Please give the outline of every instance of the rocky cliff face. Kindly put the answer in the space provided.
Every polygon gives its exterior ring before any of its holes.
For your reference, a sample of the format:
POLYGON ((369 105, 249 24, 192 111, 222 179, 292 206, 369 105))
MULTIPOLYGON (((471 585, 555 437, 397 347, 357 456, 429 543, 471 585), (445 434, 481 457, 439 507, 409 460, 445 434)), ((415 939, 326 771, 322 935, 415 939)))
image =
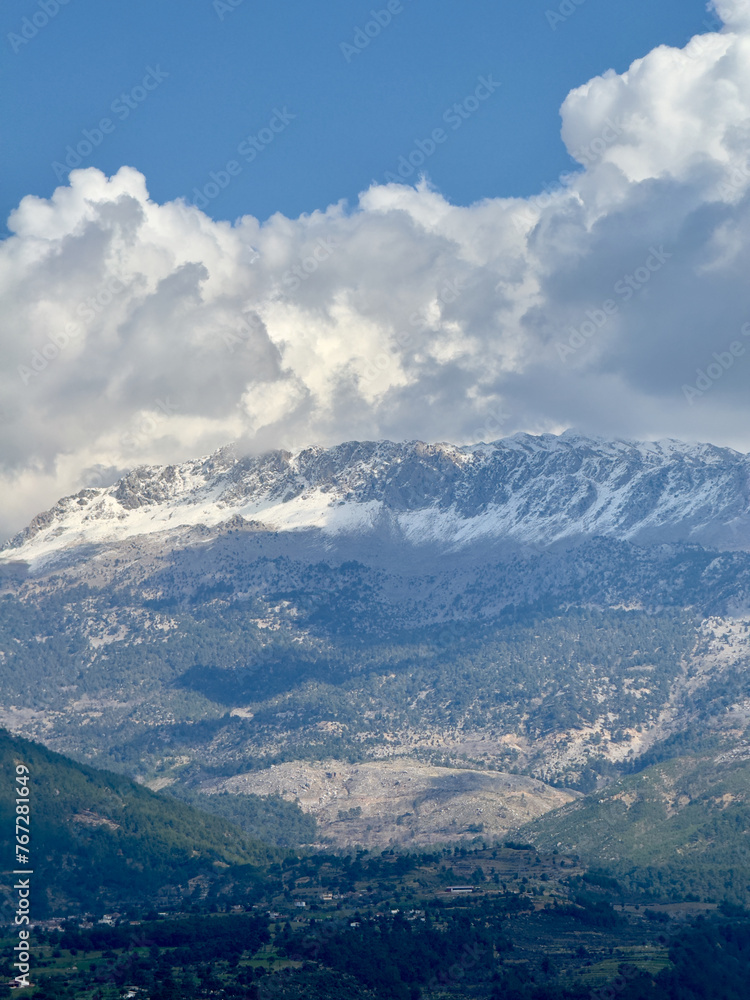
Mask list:
POLYGON ((525 813, 488 773, 514 770, 530 778, 589 793, 671 739, 684 748, 710 735, 732 748, 750 732, 750 546, 747 457, 727 449, 667 442, 652 445, 566 436, 517 437, 483 445, 367 442, 248 458, 227 450, 178 466, 136 469, 109 488, 85 490, 38 517, 0 552, 0 722, 78 757, 108 763, 159 787, 176 782, 217 792, 217 779, 252 775, 252 790, 291 792, 300 773, 315 791, 322 776, 361 767, 317 812, 338 843, 412 842, 470 836, 480 827, 495 835, 560 802, 549 789, 533 796, 525 813), (395 783, 408 800, 378 828, 373 820, 394 797, 395 783), (384 760, 410 773, 371 787, 371 776, 385 777, 384 760), (467 786, 456 787, 442 769, 476 772, 467 786), (490 812, 487 795, 505 811, 490 812))
POLYGON ((567 541, 605 537, 644 543, 689 542, 726 550, 750 548, 750 458, 729 449, 667 441, 650 444, 589 439, 568 432, 560 437, 519 435, 495 443, 461 447, 446 444, 351 442, 329 449, 311 448, 297 454, 274 452, 257 457, 240 457, 227 447, 209 457, 177 466, 139 468, 106 489, 87 489, 40 515, 0 552, 0 561, 45 566, 76 547, 109 544, 138 536, 186 528, 248 524, 276 533, 314 531, 329 539, 382 534, 410 546, 456 552, 478 543, 509 543, 537 548, 567 541))

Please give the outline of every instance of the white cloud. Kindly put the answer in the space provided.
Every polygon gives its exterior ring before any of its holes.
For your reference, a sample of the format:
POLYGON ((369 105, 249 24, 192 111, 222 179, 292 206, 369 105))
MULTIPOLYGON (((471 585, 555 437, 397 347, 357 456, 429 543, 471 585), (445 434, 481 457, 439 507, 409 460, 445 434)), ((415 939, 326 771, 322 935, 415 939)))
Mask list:
POLYGON ((750 28, 750 6, 746 0, 713 0, 711 6, 728 28, 740 30, 750 28))
POLYGON ((93 169, 78 171, 48 201, 27 196, 8 221, 13 236, 0 245, 1 351, 0 484, 5 500, 0 534, 19 528, 34 512, 96 477, 144 462, 177 461, 238 439, 252 448, 291 447, 362 437, 447 439, 460 442, 525 430, 580 429, 627 436, 673 435, 750 447, 746 383, 750 375, 750 339, 739 332, 750 317, 746 288, 750 262, 750 1, 716 0, 725 30, 694 38, 683 50, 660 46, 621 75, 610 72, 571 92, 562 108, 562 138, 580 167, 539 198, 489 200, 467 207, 452 206, 432 187, 373 186, 352 211, 340 204, 301 218, 215 222, 193 208, 150 201, 143 176, 126 166, 110 179, 93 169), (747 350, 691 404, 682 391, 738 339, 747 350))

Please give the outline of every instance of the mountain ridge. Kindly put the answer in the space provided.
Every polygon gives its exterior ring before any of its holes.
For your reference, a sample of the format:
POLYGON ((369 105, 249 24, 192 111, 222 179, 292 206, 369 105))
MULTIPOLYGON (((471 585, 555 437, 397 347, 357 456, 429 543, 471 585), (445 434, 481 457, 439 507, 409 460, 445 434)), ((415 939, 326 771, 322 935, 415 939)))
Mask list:
POLYGON ((214 530, 231 522, 238 528, 274 532, 314 531, 332 542, 341 537, 390 534, 406 545, 453 553, 484 542, 546 548, 591 537, 613 537, 642 543, 684 542, 710 545, 721 550, 750 550, 750 457, 728 448, 671 441, 645 443, 585 437, 572 431, 559 436, 521 434, 492 443, 462 446, 440 443, 349 442, 330 448, 307 448, 298 452, 274 451, 255 457, 238 455, 233 447, 222 448, 210 456, 176 465, 138 467, 109 487, 84 489, 41 514, 0 549, 0 566, 25 561, 35 570, 54 562, 63 552, 87 544, 106 545, 134 537, 185 528, 214 530))
MULTIPOLYGON (((412 794, 388 830, 367 831, 369 803, 357 819, 344 787, 328 818, 341 842, 364 835, 401 841, 420 836, 423 785, 436 793, 445 768, 520 774, 584 794, 602 787, 669 740, 713 733, 730 749, 750 725, 750 571, 747 455, 705 444, 607 442, 566 433, 469 446, 366 442, 247 458, 227 448, 196 462, 137 470, 110 486, 65 499, 4 550, 0 564, 0 720, 84 761, 97 759, 150 785, 192 795, 218 791, 225 779, 299 766, 318 776, 399 758, 410 771, 412 794)), ((477 791, 453 798, 446 837, 451 840, 507 824, 508 816, 489 816, 477 791)), ((367 792, 374 804, 392 799, 388 787, 367 792)))

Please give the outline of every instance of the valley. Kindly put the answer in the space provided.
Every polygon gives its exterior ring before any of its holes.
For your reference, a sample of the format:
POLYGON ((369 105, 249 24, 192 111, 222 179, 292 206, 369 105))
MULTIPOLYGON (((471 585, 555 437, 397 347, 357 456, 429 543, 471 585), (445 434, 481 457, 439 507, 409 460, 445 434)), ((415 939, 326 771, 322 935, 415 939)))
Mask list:
MULTIPOLYGON (((748 473, 743 455, 674 444, 643 446, 548 436, 468 449, 380 444, 240 461, 228 452, 182 468, 137 471, 115 485, 62 501, 3 549, 0 560, 0 726, 153 792, 172 809, 197 809, 261 852, 295 852, 296 858, 360 854, 412 857, 431 851, 491 851, 507 841, 530 844, 550 857, 563 852, 578 873, 604 870, 627 905, 750 904, 746 762, 750 737, 750 558, 743 539, 748 473), (514 528, 523 507, 524 539, 514 528)), ((165 870, 162 902, 254 892, 261 875, 218 877, 197 865, 191 887, 165 870)))

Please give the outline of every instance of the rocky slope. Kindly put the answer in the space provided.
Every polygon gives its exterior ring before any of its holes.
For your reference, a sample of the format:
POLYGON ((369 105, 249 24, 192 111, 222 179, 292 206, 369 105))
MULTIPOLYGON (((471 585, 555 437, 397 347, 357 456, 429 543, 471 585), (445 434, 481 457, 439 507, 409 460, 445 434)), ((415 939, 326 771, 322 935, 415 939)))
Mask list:
POLYGON ((277 792, 304 799, 336 843, 421 843, 472 836, 474 827, 494 837, 560 803, 559 796, 600 791, 671 741, 715 738, 727 752, 750 736, 750 547, 747 456, 709 446, 607 442, 569 435, 515 438, 471 447, 380 442, 242 458, 226 449, 207 459, 172 467, 138 469, 111 487, 81 492, 38 518, 0 553, 0 722, 81 760, 103 763, 156 788, 178 784, 187 789, 277 792), (327 773, 347 776, 329 796, 327 773), (502 783, 545 782, 516 792, 502 783))
POLYGON ((299 763, 280 764, 263 771, 246 773, 204 786, 203 791, 282 796, 316 817, 321 838, 341 848, 356 845, 383 848, 397 844, 412 847, 438 842, 447 843, 481 834, 487 839, 497 839, 526 822, 577 799, 575 794, 524 776, 456 768, 434 767, 407 759, 350 764, 342 761, 327 761, 314 765, 299 763))
POLYGON ((258 457, 238 457, 230 447, 200 460, 177 466, 139 468, 108 488, 84 490, 35 518, 29 527, 5 545, 0 560, 6 567, 25 563, 37 571, 82 547, 88 552, 139 536, 166 533, 173 539, 179 530, 230 527, 281 533, 313 532, 327 540, 372 536, 390 544, 446 553, 494 543, 536 547, 602 536, 637 542, 690 542, 728 550, 750 548, 750 458, 728 449, 666 441, 653 444, 595 440, 568 433, 560 437, 519 435, 495 443, 461 447, 444 444, 353 442, 329 449, 312 448, 296 454, 274 452, 258 457))

